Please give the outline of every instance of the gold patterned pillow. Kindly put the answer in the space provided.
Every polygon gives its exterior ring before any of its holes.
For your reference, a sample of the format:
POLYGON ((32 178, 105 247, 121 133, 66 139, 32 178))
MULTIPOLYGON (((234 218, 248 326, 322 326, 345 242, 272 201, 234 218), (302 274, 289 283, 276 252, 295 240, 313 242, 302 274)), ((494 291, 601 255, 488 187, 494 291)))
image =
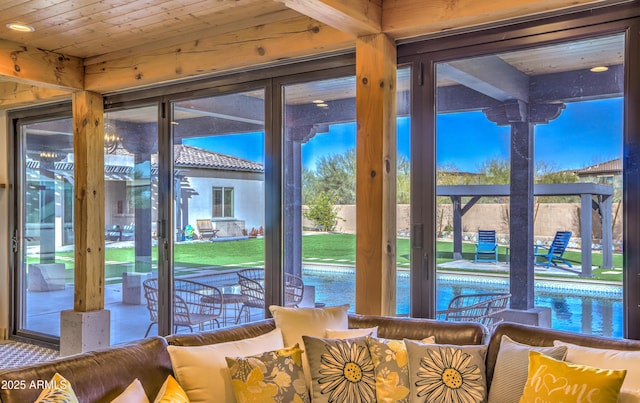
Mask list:
POLYGON ((626 370, 614 370, 602 369, 585 365, 572 364, 551 358, 539 352, 529 351, 529 359, 528 378, 519 403, 552 402, 574 403, 589 402, 617 402, 620 390, 626 374, 626 370))
POLYGON ((235 395, 238 402, 258 401, 263 402, 279 402, 310 403, 310 398, 302 367, 302 351, 297 343, 293 347, 285 348, 249 357, 227 357, 226 360, 231 373, 232 382, 235 395))
MULTIPOLYGON (((367 337, 366 340, 372 359, 374 366, 376 393, 378 402, 391 403, 408 403, 410 400, 410 387, 409 376, 408 355, 404 341, 402 340, 385 339, 372 337, 367 337)), ((426 344, 434 344, 436 339, 432 336, 421 341, 426 344)))
POLYGON ((52 378, 49 383, 37 398, 35 403, 78 403, 78 400, 72 387, 68 380, 58 373, 56 373, 52 378))

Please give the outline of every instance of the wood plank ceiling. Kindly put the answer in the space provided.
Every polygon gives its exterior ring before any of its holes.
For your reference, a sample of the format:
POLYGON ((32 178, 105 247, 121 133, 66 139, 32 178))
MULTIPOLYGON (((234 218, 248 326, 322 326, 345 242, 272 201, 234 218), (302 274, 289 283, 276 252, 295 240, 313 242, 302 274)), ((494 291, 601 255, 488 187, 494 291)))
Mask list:
POLYGON ((106 93, 178 80, 201 75, 227 71, 318 54, 354 49, 356 37, 383 32, 396 40, 442 31, 491 23, 505 19, 561 10, 579 6, 600 6, 612 2, 608 0, 498 0, 489 2, 437 0, 227 0, 4 0, 0 2, 0 108, 5 109, 67 96, 70 91, 83 89, 101 93, 106 93), (35 32, 14 32, 5 27, 12 22, 33 26, 35 32))

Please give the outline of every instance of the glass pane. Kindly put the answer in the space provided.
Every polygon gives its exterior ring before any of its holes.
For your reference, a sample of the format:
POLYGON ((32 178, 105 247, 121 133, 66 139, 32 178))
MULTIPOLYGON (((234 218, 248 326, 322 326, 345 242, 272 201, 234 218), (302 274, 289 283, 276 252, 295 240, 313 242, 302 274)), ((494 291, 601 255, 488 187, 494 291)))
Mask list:
POLYGON ((264 111, 264 89, 173 103, 174 163, 176 242, 174 246, 175 322, 177 332, 228 326, 264 318, 264 214, 265 210, 264 167, 265 156, 264 111))
POLYGON ((305 292, 301 302, 293 295, 294 287, 285 289, 285 304, 303 306, 350 304, 350 310, 355 311, 355 144, 356 135, 355 114, 355 76, 287 85, 284 89, 285 98, 284 167, 285 197, 284 232, 284 267, 288 283, 295 284, 301 277, 305 292))
POLYGON ((20 141, 23 153, 20 159, 20 192, 18 196, 22 214, 20 218, 20 270, 19 274, 20 294, 18 327, 20 331, 34 332, 54 336, 60 336, 60 311, 73 309, 74 283, 73 189, 73 132, 71 119, 60 119, 43 122, 27 124, 20 127, 20 141))
POLYGON ((151 295, 144 292, 147 280, 157 278, 157 253, 155 230, 157 219, 157 170, 158 107, 155 105, 105 113, 105 285, 105 308, 111 311, 111 341, 115 344, 142 338, 151 327, 149 334, 157 334, 157 327, 153 324, 157 319, 157 306, 151 295))
MULTIPOLYGON (((526 309, 530 301, 547 315, 553 328, 618 337, 622 337, 622 221, 619 213, 622 197, 623 93, 624 35, 614 35, 512 52, 444 62, 437 65, 437 213, 436 217, 437 249, 437 310, 447 310, 455 297, 464 294, 502 294, 511 292, 511 308, 526 309), (520 280, 509 285, 509 278, 520 280)), ((477 320, 489 325, 504 318, 517 321, 523 319, 518 312, 504 312, 486 317, 470 309, 463 313, 441 312, 440 318, 477 320)), ((492 305, 482 301, 486 296, 473 298, 466 296, 458 303, 492 305)))
POLYGON ((410 139, 411 119, 410 112, 411 68, 405 67, 398 69, 397 74, 397 203, 397 238, 396 243, 397 283, 397 314, 405 316, 410 313, 410 219, 410 200, 411 194, 410 181, 411 177, 410 166, 410 139))

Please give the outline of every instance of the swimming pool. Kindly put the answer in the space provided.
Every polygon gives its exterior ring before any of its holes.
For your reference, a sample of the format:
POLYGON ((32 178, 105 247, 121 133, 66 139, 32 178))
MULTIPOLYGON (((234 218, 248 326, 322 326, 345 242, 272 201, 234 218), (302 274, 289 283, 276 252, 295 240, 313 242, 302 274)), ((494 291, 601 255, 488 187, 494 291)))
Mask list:
MULTIPOLYGON (((552 328, 590 334, 617 337, 623 337, 622 317, 622 287, 618 286, 571 283, 560 281, 536 281, 535 296, 535 306, 552 308, 552 328)), ((355 307, 354 268, 324 267, 304 267, 303 278, 305 285, 315 286, 316 301, 332 305, 349 304, 352 312, 355 307)), ((437 299, 437 310, 446 309, 448 303, 454 295, 493 292, 509 292, 508 279, 460 275, 438 274, 437 299)), ((405 271, 398 271, 397 280, 397 314, 409 314, 409 273, 405 271)))

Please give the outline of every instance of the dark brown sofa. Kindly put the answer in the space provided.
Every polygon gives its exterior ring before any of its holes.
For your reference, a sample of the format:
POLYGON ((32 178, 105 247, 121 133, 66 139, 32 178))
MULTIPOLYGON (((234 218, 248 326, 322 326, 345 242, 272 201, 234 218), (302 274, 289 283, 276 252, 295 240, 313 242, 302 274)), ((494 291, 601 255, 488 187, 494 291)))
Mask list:
POLYGON ((49 381, 56 372, 68 379, 80 402, 109 402, 121 393, 135 378, 139 378, 148 396, 155 397, 168 375, 173 373, 165 339, 160 337, 152 337, 141 341, 113 347, 97 352, 90 352, 64 358, 46 363, 0 371, 0 400, 4 403, 20 403, 33 402, 41 392, 41 388, 31 387, 31 381, 49 381))
MULTIPOLYGON (((140 379, 150 399, 155 397, 166 377, 173 373, 166 343, 183 346, 193 346, 218 343, 256 337, 276 328, 272 318, 260 321, 210 332, 175 335, 164 338, 156 337, 96 352, 86 353, 42 364, 0 371, 0 383, 7 380, 26 381, 49 380, 57 371, 70 381, 81 402, 108 402, 117 396, 136 378, 140 379)), ((555 339, 591 347, 624 350, 640 350, 640 341, 603 338, 510 323, 500 323, 489 337, 485 327, 477 323, 446 322, 426 319, 349 315, 349 328, 366 328, 378 326, 378 337, 397 339, 407 338, 420 339, 433 335, 438 343, 463 345, 488 343, 487 364, 488 384, 491 381, 502 334, 518 342, 539 346, 551 346, 555 339)), ((0 388, 0 401, 6 403, 34 401, 41 389, 0 388)))
POLYGON ((595 336, 556 330, 513 323, 504 322, 497 325, 490 336, 488 350, 486 358, 487 384, 490 386, 493 374, 502 336, 506 335, 514 341, 525 344, 535 346, 553 346, 553 341, 556 340, 588 347, 603 349, 622 350, 640 350, 640 340, 617 339, 595 336))
MULTIPOLYGON (((174 345, 203 345, 238 340, 258 336, 276 328, 272 318, 256 322, 209 332, 171 336, 164 338, 156 337, 96 352, 91 352, 65 358, 47 363, 0 371, 0 383, 9 380, 24 380, 28 385, 31 381, 50 380, 56 372, 68 379, 81 402, 109 402, 124 390, 135 378, 139 378, 149 398, 153 400, 168 375, 173 373, 167 348, 167 340, 174 345)), ((350 315, 349 326, 355 328, 363 328, 379 326, 379 336, 389 338, 405 338, 419 339, 433 335, 442 343, 461 344, 482 344, 486 338, 486 328, 476 323, 449 323, 436 320, 350 315)), ((28 387, 23 389, 15 388, 0 388, 0 400, 4 403, 22 403, 34 401, 42 390, 28 387)))

